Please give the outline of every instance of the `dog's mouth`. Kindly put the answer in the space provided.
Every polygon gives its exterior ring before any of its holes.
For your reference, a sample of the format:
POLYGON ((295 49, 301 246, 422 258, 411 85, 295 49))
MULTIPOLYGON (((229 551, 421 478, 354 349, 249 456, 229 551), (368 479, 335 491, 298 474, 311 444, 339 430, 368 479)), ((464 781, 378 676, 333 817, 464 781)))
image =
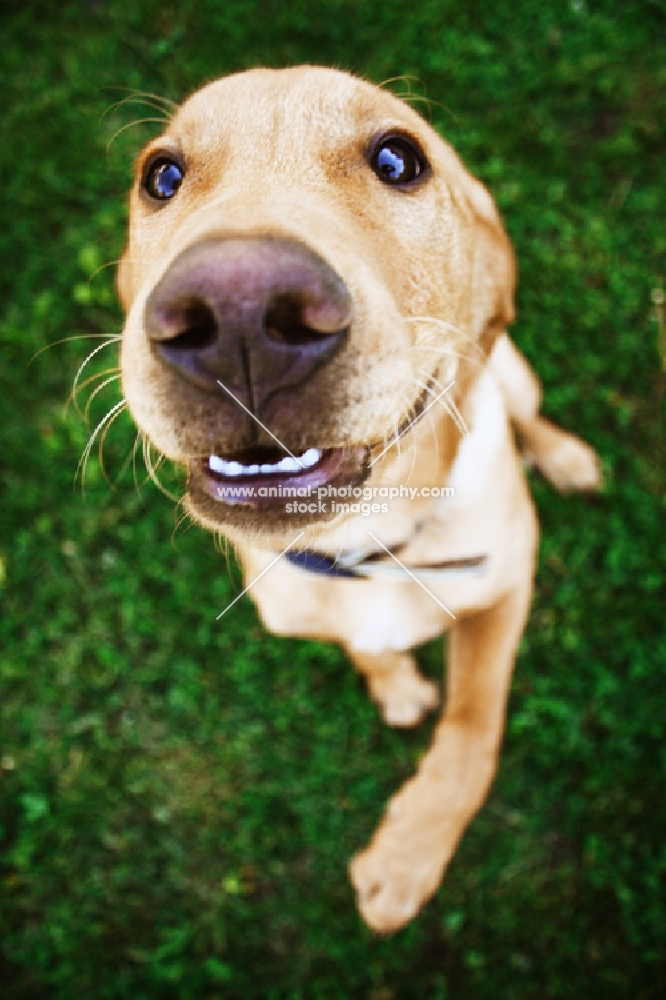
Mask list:
POLYGON ((204 493, 222 503, 255 507, 282 505, 291 497, 311 497, 326 487, 337 488, 349 485, 358 485, 367 475, 369 450, 365 447, 327 448, 310 447, 299 452, 288 452, 279 448, 256 447, 222 456, 216 454, 190 462, 190 488, 204 493))
MULTIPOLYGON (((334 520, 340 516, 340 505, 328 499, 342 497, 349 499, 371 473, 372 455, 376 452, 375 461, 383 455, 392 444, 371 444, 324 448, 314 445, 292 452, 282 447, 257 446, 229 453, 193 458, 189 464, 188 503, 191 511, 209 526, 218 526, 222 529, 236 527, 249 531, 278 528, 287 520, 293 527, 334 520)), ((432 388, 430 382, 413 405, 409 416, 398 429, 393 440, 399 439, 422 415, 432 388)))

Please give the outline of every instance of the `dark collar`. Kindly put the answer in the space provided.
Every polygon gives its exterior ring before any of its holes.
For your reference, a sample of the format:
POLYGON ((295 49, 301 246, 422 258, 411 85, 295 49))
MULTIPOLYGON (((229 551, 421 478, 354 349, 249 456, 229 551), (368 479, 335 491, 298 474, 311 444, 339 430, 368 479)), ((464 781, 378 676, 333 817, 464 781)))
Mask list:
MULTIPOLYGON (((343 553, 335 558, 317 550, 286 551, 285 558, 296 567, 318 575, 339 578, 364 580, 378 577, 404 579, 409 578, 410 573, 426 578, 451 578, 481 574, 486 568, 489 558, 485 555, 447 560, 437 563, 413 565, 403 569, 398 562, 388 559, 383 552, 358 552, 343 553)), ((395 555, 404 548, 403 544, 391 551, 395 555)))
POLYGON ((285 553, 285 558, 294 565, 300 568, 316 574, 341 578, 359 578, 358 574, 351 568, 347 568, 334 558, 323 553, 312 550, 304 550, 294 551, 290 550, 285 553))

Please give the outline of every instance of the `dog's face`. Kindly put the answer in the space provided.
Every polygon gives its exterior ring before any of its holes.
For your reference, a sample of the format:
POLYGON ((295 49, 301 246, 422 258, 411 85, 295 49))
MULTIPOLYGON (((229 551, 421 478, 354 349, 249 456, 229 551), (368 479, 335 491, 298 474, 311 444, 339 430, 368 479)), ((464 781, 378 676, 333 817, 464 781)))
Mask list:
MULTIPOLYGON (((219 80, 196 93, 177 111, 164 135, 149 144, 138 159, 127 248, 118 275, 119 294, 127 312, 121 360, 124 391, 136 423, 161 452, 188 467, 187 508, 202 524, 236 538, 249 535, 274 545, 293 536, 294 527, 330 524, 330 514, 307 513, 298 522, 268 490, 358 484, 371 475, 373 484, 385 477, 398 449, 392 449, 368 471, 372 460, 454 377, 462 390, 498 331, 512 318, 513 256, 490 196, 465 170, 454 152, 408 105, 374 86, 337 71, 302 67, 283 70, 256 70, 219 80), (231 500, 228 487, 253 487, 254 497, 231 500)), ((408 429, 400 443, 403 455, 414 433, 408 429)))

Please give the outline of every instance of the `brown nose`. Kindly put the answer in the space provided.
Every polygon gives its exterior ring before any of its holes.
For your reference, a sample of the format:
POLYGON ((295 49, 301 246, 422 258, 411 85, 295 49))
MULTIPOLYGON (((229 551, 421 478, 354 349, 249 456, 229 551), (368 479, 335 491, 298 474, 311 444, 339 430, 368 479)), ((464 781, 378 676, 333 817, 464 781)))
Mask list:
POLYGON ((174 260, 150 295, 145 306, 145 327, 156 355, 186 379, 205 390, 222 392, 220 381, 255 412, 278 390, 293 387, 305 380, 343 345, 351 320, 351 297, 345 285, 328 264, 299 242, 280 238, 251 237, 208 240, 190 246, 174 260))

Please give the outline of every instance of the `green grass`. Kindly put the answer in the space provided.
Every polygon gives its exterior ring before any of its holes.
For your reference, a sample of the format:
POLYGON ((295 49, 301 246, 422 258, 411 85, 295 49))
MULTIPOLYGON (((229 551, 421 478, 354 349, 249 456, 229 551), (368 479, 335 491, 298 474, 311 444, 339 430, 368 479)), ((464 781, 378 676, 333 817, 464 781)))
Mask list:
MULTIPOLYGON (((246 1000, 581 1000, 659 1000, 666 994, 665 630, 664 377, 650 295, 666 278, 666 14, 662 2, 428 2, 142 0, 21 4, 7 0, 0 16, 1 299, 2 620, 0 624, 0 990, 3 1000, 246 1000), (176 530, 173 504, 123 466, 135 440, 128 417, 120 417, 107 436, 104 456, 113 489, 91 458, 85 495, 72 479, 89 431, 65 403, 77 368, 97 341, 76 340, 33 354, 61 338, 120 331, 111 268, 96 269, 120 256, 132 157, 159 125, 149 123, 114 132, 153 110, 129 104, 101 119, 105 109, 137 89, 178 100, 209 78, 256 64, 282 65, 302 61, 338 64, 378 81, 405 73, 434 102, 425 112, 494 191, 521 261, 516 339, 544 377, 547 414, 592 442, 603 456, 609 486, 604 496, 562 498, 534 479, 544 535, 534 610, 518 663, 502 766, 488 803, 465 837, 442 887, 417 921, 391 939, 377 939, 358 921, 345 863, 370 835, 385 802, 428 746, 432 723, 412 735, 386 730, 339 651, 322 645, 277 640, 264 633, 247 598, 218 624, 214 618, 239 588, 239 577, 198 528, 176 530)), ((120 397, 113 383, 92 402, 92 424, 120 397)), ((432 644, 420 657, 431 676, 441 675, 441 644, 432 644)), ((96 370, 114 365, 114 347, 107 347, 96 370)))

